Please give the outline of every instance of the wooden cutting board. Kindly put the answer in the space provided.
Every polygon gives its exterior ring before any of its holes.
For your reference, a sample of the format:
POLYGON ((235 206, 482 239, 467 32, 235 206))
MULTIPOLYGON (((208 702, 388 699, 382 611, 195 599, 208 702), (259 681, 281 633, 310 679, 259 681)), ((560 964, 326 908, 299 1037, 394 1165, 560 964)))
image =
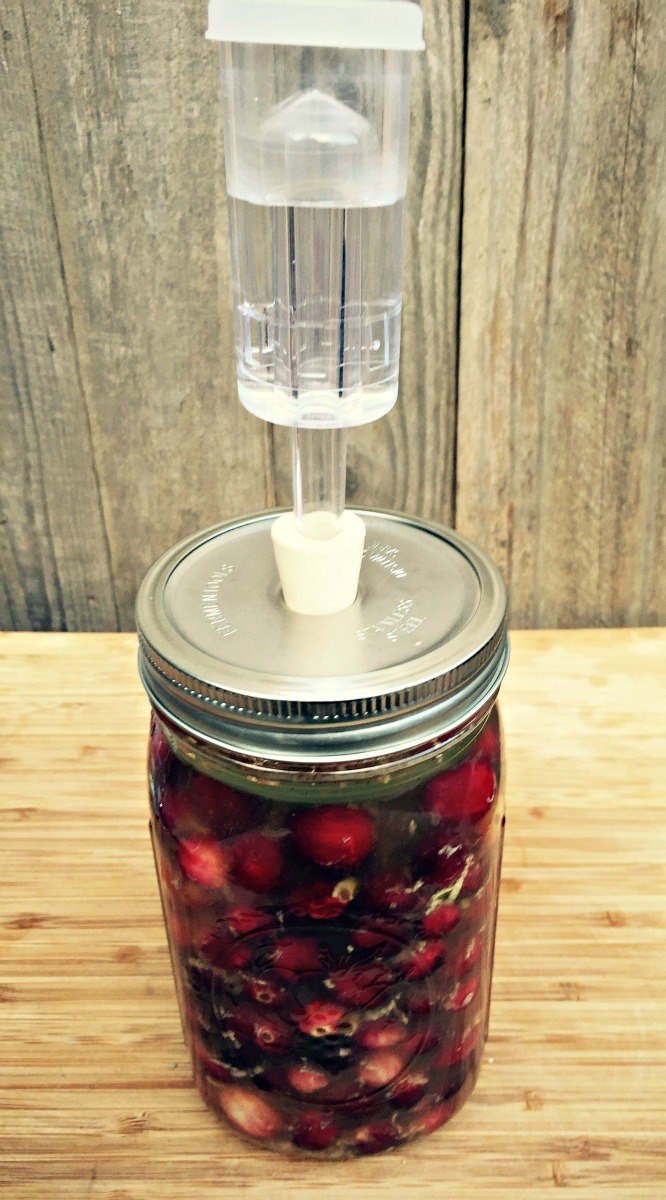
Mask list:
POLYGON ((227 1200, 358 1200, 426 1197, 441 1200, 534 1200, 568 1187, 581 1200, 665 1200, 666 1186, 666 630, 515 633, 503 707, 509 753, 508 818, 490 1037, 477 1090, 451 1125, 403 1151, 345 1164, 311 1163, 246 1149, 207 1112, 193 1087, 179 1026, 147 833, 144 756, 148 708, 136 675, 136 639, 130 635, 0 634, 0 1021, 0 1193, 12 1200, 227 1200))

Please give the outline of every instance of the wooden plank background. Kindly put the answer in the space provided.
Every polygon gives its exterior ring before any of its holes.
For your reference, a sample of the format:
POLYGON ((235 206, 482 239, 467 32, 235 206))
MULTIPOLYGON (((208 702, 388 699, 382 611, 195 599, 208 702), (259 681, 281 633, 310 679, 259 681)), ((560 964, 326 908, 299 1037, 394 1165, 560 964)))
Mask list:
MULTIPOLYGON (((414 90, 401 397, 390 418, 352 433, 348 493, 354 502, 395 507, 455 524, 491 551, 508 576, 515 626, 656 624, 666 621, 666 33, 661 0, 423 0, 428 52, 418 60, 414 90)), ((215 49, 204 43, 205 3, 144 0, 0 0, 0 111, 2 115, 0 206, 0 628, 107 630, 132 628, 135 589, 149 563, 175 539, 219 519, 289 500, 288 438, 243 412, 235 394, 228 249, 215 49)))

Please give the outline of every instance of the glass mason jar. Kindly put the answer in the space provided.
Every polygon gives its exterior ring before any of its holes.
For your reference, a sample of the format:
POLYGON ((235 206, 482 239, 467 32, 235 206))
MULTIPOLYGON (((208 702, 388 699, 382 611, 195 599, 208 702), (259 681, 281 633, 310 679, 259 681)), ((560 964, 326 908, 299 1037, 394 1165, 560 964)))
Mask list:
POLYGON ((282 1150, 335 1158, 378 1152, 439 1128, 458 1110, 476 1082, 487 1031, 504 820, 501 733, 496 698, 508 659, 505 588, 492 562, 458 534, 402 517, 364 512, 368 534, 358 599, 352 609, 335 617, 304 618, 288 612, 282 603, 270 550, 270 514, 231 523, 191 538, 164 556, 150 571, 139 594, 140 671, 153 705, 149 755, 152 838, 180 1011, 198 1088, 209 1106, 243 1135, 282 1150))

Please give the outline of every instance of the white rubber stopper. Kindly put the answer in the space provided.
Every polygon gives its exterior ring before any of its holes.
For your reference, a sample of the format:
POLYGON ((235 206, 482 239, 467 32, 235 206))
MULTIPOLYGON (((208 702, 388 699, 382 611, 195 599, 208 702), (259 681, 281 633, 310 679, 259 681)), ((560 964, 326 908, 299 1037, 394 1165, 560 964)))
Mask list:
POLYGON ((286 606, 296 613, 310 616, 329 615, 343 611, 353 604, 357 593, 366 532, 364 523, 356 513, 346 510, 339 519, 329 512, 308 513, 299 523, 292 512, 275 519, 271 529, 273 546, 286 606))

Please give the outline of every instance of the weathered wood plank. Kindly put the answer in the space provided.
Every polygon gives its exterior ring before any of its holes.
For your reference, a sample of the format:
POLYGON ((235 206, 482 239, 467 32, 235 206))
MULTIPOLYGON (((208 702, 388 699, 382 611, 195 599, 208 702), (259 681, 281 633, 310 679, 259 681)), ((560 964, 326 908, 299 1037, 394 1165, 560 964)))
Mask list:
POLYGON ((3 482, 0 521, 0 627, 116 629, 117 615, 104 518, 94 463, 86 397, 79 371, 57 222, 49 180, 41 118, 34 90, 29 42, 21 7, 1 1, 0 6, 0 110, 2 114, 0 212, 0 391, 1 401, 0 474, 3 482))
POLYGON ((513 598, 513 620, 517 625, 654 623, 666 621, 666 489, 664 368, 666 361, 666 32, 658 0, 544 0, 472 0, 468 74, 457 494, 458 526, 487 547, 504 568, 513 598))
POLYGON ((423 0, 426 53, 415 57, 412 106, 410 171, 406 219, 403 329, 400 392, 396 406, 386 419, 352 432, 349 453, 349 492, 355 503, 394 508, 451 523, 454 511, 455 441, 462 137, 464 110, 464 0, 423 0))
MULTIPOLYGON (((25 0, 36 92, 83 392, 89 410, 93 450, 107 526, 111 565, 122 629, 132 627, 135 590, 149 563, 175 539, 224 517, 273 502, 273 489, 266 430, 243 413, 236 399, 216 53, 204 40, 205 14, 203 6, 174 6, 166 1, 58 0, 46 8, 35 0, 25 0)), ((90 551, 93 559, 101 553, 100 543, 90 551)))

